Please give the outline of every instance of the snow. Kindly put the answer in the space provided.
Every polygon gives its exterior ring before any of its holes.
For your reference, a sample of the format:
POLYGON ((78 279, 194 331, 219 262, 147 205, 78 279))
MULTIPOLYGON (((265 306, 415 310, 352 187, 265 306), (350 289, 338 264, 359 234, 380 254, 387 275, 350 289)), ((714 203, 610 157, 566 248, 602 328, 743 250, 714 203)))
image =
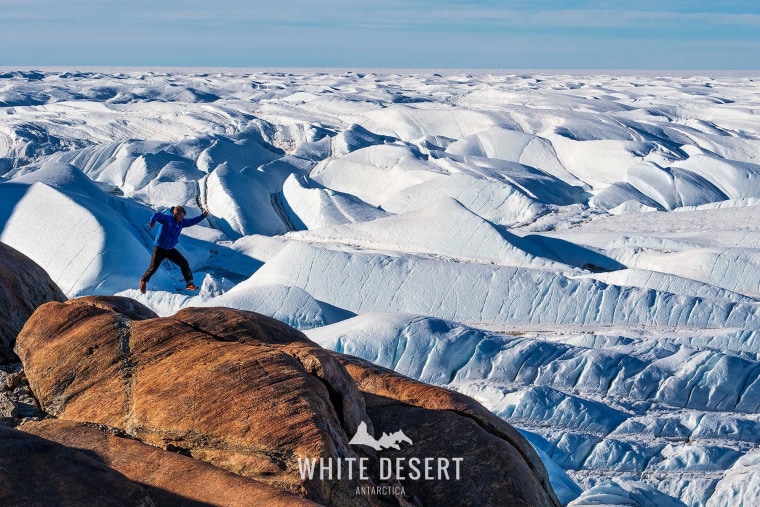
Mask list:
POLYGON ((760 220, 760 141, 758 80, 754 77, 464 72, 139 71, 133 70, 7 72, 0 75, 0 240, 23 252, 44 267, 69 297, 113 293, 135 298, 165 316, 187 306, 226 306, 265 313, 300 329, 322 346, 365 358, 415 378, 468 394, 519 429, 539 452, 562 503, 573 505, 751 506, 760 491, 760 220), (152 279, 144 296, 136 285, 150 258, 154 233, 146 226, 152 212, 182 203, 192 218, 200 212, 197 200, 211 212, 206 220, 183 231, 179 247, 192 265, 200 292, 187 294, 179 269, 167 263, 152 279))
POLYGON ((276 235, 284 233, 287 229, 271 204, 271 197, 265 186, 260 183, 257 179, 242 172, 231 170, 227 164, 222 164, 207 177, 205 183, 205 200, 215 209, 214 216, 219 225, 219 229, 232 239, 255 234, 276 235))
POLYGON ((340 192, 350 194, 373 206, 380 206, 388 197, 393 196, 401 190, 433 178, 440 172, 433 166, 417 157, 411 148, 403 146, 381 144, 360 149, 338 158, 319 163, 310 175, 316 182, 340 192))
POLYGON ((376 207, 371 206, 349 194, 344 194, 320 186, 313 181, 291 173, 282 185, 282 195, 287 206, 290 221, 299 230, 311 230, 348 223, 367 222, 386 216, 386 213, 376 207))

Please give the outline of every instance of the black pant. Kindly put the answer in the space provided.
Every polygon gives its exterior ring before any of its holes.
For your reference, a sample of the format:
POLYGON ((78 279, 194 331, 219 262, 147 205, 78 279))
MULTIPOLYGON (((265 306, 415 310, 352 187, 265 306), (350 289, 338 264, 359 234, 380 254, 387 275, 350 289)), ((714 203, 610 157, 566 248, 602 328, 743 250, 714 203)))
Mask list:
POLYGON ((163 260, 167 259, 180 267, 184 278, 187 283, 191 282, 193 279, 193 275, 188 262, 177 249, 164 249, 155 245, 149 266, 142 277, 145 282, 149 281, 158 269, 163 260))

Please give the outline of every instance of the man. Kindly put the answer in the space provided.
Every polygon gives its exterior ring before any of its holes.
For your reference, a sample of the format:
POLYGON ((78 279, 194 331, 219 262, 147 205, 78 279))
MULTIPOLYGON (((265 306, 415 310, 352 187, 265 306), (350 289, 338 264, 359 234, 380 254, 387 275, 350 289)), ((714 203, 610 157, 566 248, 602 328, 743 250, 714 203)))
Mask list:
POLYGON ((193 275, 188 262, 180 252, 175 248, 178 242, 180 234, 183 228, 192 226, 203 220, 208 214, 208 210, 202 209, 200 215, 191 219, 185 219, 186 211, 182 206, 174 206, 171 210, 171 214, 161 213, 154 213, 148 225, 152 229, 157 221, 161 225, 161 229, 154 242, 154 247, 149 267, 142 276, 139 286, 142 293, 146 293, 147 283, 157 270, 164 259, 168 259, 175 264, 180 267, 188 290, 197 290, 198 288, 193 282, 193 275))

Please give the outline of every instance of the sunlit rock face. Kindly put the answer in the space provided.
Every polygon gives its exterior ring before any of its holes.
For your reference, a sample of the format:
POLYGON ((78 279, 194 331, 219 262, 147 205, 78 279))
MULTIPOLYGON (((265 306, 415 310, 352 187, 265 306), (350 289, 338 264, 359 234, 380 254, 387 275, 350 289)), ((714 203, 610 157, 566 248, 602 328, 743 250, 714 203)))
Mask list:
POLYGON ((222 308, 186 308, 171 317, 157 318, 138 303, 125 298, 92 297, 41 305, 20 333, 16 348, 32 388, 45 412, 60 420, 105 425, 155 447, 178 452, 243 477, 327 505, 360 505, 452 502, 456 504, 503 505, 505 497, 513 505, 558 505, 542 464, 526 440, 511 427, 466 396, 412 380, 359 359, 342 356, 318 346, 301 333, 276 320, 251 312, 222 308), (407 438, 374 449, 348 443, 362 428, 370 436, 402 430, 407 438), (321 459, 317 475, 304 475, 304 462, 321 459), (328 475, 322 469, 326 463, 335 465, 328 475), (358 463, 367 469, 365 478, 356 467, 358 463))

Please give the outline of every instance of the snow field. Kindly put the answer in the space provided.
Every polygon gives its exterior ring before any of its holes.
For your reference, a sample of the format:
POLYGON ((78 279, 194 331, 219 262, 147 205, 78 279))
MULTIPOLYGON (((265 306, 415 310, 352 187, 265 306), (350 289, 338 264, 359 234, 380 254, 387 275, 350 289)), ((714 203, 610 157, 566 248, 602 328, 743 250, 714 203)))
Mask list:
POLYGON ((360 356, 419 379, 467 393, 520 429, 540 452, 563 501, 572 505, 750 505, 758 494, 759 382, 760 145, 758 80, 746 77, 461 73, 152 71, 30 72, 12 70, 0 75, 0 239, 43 265, 68 296, 118 294, 136 298, 166 316, 185 306, 222 305, 265 313, 303 330, 324 346, 360 356), (199 213, 196 198, 212 215, 183 234, 179 247, 192 264, 201 291, 195 296, 176 289, 185 285, 176 267, 162 266, 142 296, 136 283, 148 264, 153 238, 146 224, 152 212, 182 203, 191 217, 199 213))

